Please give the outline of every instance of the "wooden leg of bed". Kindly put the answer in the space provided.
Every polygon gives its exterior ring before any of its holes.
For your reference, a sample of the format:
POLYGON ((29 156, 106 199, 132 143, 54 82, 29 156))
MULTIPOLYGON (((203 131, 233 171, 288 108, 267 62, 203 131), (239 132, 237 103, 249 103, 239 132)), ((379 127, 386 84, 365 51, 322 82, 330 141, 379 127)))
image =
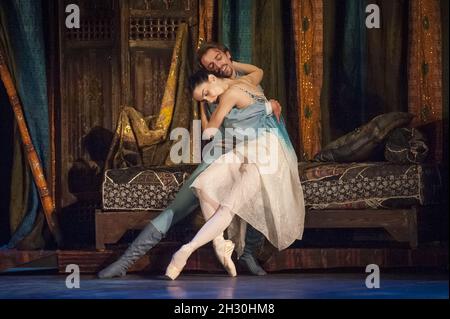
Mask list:
POLYGON ((157 216, 160 212, 150 211, 121 211, 123 212, 112 211, 104 212, 98 209, 95 214, 96 242, 96 250, 105 250, 105 244, 114 244, 118 242, 128 230, 136 230, 144 228, 148 224, 150 220, 157 216))
POLYGON ((116 243, 119 241, 129 228, 127 225, 122 222, 120 218, 118 218, 112 214, 98 211, 95 216, 96 240, 96 249, 102 251, 100 250, 105 250, 105 244, 111 244, 116 243))
POLYGON ((417 248, 418 244, 418 234, 417 213, 417 209, 413 207, 413 209, 405 211, 404 215, 403 213, 404 222, 400 225, 385 226, 386 231, 397 241, 402 242, 408 242, 411 248, 417 248))
POLYGON ((98 210, 96 210, 95 215, 95 234, 96 246, 96 250, 100 251, 105 250, 104 233, 104 229, 102 225, 101 226, 101 221, 98 215, 98 214, 102 213, 98 210))
POLYGON ((418 244, 418 235, 417 208, 388 210, 390 209, 376 210, 372 209, 362 210, 339 210, 307 211, 305 222, 305 228, 383 228, 392 236, 394 240, 401 242, 408 242, 411 248, 416 248, 418 244))

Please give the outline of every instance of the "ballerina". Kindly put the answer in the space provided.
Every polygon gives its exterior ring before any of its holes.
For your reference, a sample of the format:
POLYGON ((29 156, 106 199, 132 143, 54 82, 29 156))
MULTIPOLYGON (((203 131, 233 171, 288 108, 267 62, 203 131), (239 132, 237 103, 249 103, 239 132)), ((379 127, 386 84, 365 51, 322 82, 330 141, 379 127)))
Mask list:
POLYGON ((219 104, 204 127, 205 133, 213 138, 217 132, 210 130, 219 128, 223 123, 236 129, 261 128, 252 136, 242 136, 231 150, 219 157, 194 180, 190 187, 199 199, 202 211, 207 221, 190 242, 184 245, 174 254, 165 274, 172 279, 176 279, 184 267, 188 258, 195 250, 213 240, 216 253, 224 266, 231 275, 235 275, 235 267, 231 257, 234 248, 241 255, 245 246, 244 236, 247 223, 263 234, 279 250, 285 249, 297 239, 302 239, 305 210, 302 190, 298 174, 297 159, 283 122, 279 123, 271 116, 259 116, 249 117, 245 122, 245 127, 241 127, 242 122, 236 122, 232 112, 234 108, 242 109, 266 103, 267 99, 257 87, 262 78, 262 70, 258 69, 238 79, 220 78, 202 69, 190 77, 190 88, 195 100, 219 104), (269 155, 270 162, 260 159, 260 150, 269 155), (229 240, 225 240, 222 233, 228 228, 229 240))

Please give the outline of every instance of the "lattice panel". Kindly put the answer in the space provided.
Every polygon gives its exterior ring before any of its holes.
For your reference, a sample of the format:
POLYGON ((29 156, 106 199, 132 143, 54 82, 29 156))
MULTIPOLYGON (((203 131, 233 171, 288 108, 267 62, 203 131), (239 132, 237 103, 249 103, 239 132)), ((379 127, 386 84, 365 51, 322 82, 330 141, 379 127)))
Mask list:
POLYGON ((185 11, 195 10, 195 0, 131 0, 130 4, 130 8, 134 9, 150 11, 157 10, 185 11))
POLYGON ((175 40, 177 30, 180 23, 185 22, 185 19, 175 18, 162 18, 140 17, 130 17, 130 40, 175 40))
POLYGON ((113 21, 109 16, 104 18, 82 19, 80 23, 80 28, 67 29, 66 34, 66 39, 73 41, 105 41, 112 40, 114 36, 114 25, 113 21))

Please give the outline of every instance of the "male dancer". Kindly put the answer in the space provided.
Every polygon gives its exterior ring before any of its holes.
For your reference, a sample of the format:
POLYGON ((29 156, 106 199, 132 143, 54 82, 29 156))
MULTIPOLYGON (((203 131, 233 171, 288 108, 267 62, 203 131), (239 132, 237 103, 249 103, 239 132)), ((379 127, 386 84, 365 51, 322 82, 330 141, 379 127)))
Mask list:
MULTIPOLYGON (((129 267, 158 243, 165 235, 172 226, 194 211, 199 205, 198 199, 194 194, 190 187, 195 178, 208 167, 208 163, 202 162, 184 183, 182 187, 177 194, 173 202, 159 215, 148 224, 118 260, 99 272, 98 278, 109 278, 121 276, 125 276, 129 267)), ((199 64, 208 70, 214 72, 223 77, 234 77, 238 76, 232 64, 230 51, 225 47, 219 44, 207 43, 199 49, 197 54, 199 64)), ((248 269, 253 275, 265 275, 266 273, 259 264, 254 256, 254 252, 264 239, 263 235, 251 227, 247 227, 245 243, 245 248, 243 254, 239 259, 240 263, 248 269)), ((278 102, 272 100, 265 106, 268 112, 273 111, 274 115, 280 117, 281 108, 278 102)), ((211 114, 217 105, 212 104, 207 106, 207 113, 211 114)), ((240 110, 236 108, 231 112, 245 112, 245 109, 240 110)))

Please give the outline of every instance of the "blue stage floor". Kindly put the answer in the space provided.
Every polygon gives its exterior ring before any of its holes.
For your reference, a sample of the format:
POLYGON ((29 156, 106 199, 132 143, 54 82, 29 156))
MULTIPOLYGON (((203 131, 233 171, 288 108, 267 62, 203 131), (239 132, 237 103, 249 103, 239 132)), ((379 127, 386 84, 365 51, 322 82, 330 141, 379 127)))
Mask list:
POLYGON ((364 299, 417 299, 449 299, 448 275, 444 274, 400 274, 381 274, 380 289, 368 289, 365 285, 366 273, 295 273, 271 274, 264 277, 257 277, 241 275, 235 278, 231 278, 224 275, 203 274, 183 274, 175 281, 171 281, 162 276, 147 276, 129 275, 122 279, 100 280, 92 276, 81 276, 80 288, 68 289, 65 283, 65 276, 59 275, 0 275, 0 299, 142 299, 227 299, 231 298, 242 299, 323 299, 349 298, 364 299))

